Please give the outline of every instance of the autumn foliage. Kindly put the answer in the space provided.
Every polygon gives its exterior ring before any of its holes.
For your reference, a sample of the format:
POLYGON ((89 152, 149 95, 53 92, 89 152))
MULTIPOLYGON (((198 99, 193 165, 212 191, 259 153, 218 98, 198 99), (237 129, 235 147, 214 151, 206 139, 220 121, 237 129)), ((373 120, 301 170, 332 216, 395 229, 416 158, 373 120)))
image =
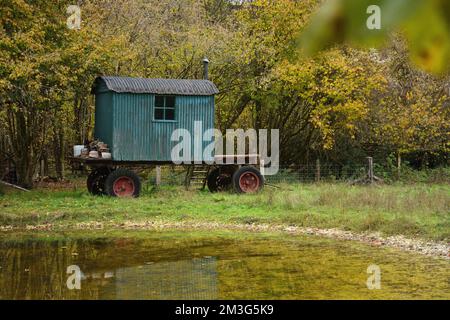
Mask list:
MULTIPOLYGON (((342 40, 323 47, 317 55, 305 57, 302 47, 302 32, 308 29, 322 1, 267 0, 245 1, 241 4, 218 0, 195 1, 191 0, 89 0, 81 2, 81 29, 75 30, 67 29, 66 1, 0 0, 0 162, 14 162, 21 185, 31 187, 40 160, 50 164, 49 173, 63 179, 65 160, 73 146, 93 137, 93 98, 90 93, 91 85, 96 76, 101 74, 146 77, 183 78, 201 78, 201 60, 206 55, 211 62, 211 78, 222 92, 217 96, 216 125, 221 131, 230 128, 275 128, 281 131, 281 161, 285 164, 300 164, 320 158, 340 164, 360 162, 365 156, 374 156, 381 161, 393 153, 425 166, 432 157, 439 164, 446 164, 450 147, 449 136, 450 83, 447 73, 430 74, 426 70, 436 66, 421 68, 416 61, 414 37, 399 30, 387 34, 384 43, 375 49, 353 46, 342 40)), ((443 49, 447 48, 449 40, 444 37, 443 49)))

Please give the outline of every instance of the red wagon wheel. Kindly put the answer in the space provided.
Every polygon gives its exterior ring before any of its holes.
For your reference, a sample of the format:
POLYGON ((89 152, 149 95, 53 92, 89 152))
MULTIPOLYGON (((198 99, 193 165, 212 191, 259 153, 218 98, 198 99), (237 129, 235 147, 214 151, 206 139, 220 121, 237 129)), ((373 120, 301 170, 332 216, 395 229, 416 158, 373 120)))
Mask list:
POLYGON ((106 193, 111 196, 116 197, 138 197, 140 193, 141 183, 139 178, 136 173, 130 170, 119 168, 109 174, 105 182, 106 193))
POLYGON ((258 191, 260 186, 260 180, 258 176, 255 173, 251 172, 246 172, 239 177, 239 185, 241 190, 245 193, 253 193, 258 191))
POLYGON ((261 174, 258 169, 253 167, 247 166, 239 169, 234 173, 233 178, 233 185, 235 189, 238 193, 254 193, 259 192, 263 188, 264 184, 264 178, 261 174))
POLYGON ((126 176, 123 176, 114 181, 113 185, 113 189, 114 193, 117 197, 132 197, 134 193, 135 189, 135 186, 133 181, 131 178, 126 176))

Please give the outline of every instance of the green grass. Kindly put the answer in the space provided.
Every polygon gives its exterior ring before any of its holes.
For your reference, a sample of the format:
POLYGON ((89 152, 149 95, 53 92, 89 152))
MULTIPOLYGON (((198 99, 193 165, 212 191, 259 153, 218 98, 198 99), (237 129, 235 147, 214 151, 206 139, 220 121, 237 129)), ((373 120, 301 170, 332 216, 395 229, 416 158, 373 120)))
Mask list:
POLYGON ((125 221, 148 221, 154 220, 171 222, 178 221, 204 222, 280 224, 324 228, 337 228, 356 232, 377 231, 387 235, 403 235, 438 240, 450 240, 450 185, 419 185, 351 186, 344 184, 324 184, 314 185, 305 185, 280 185, 280 189, 266 188, 262 193, 254 195, 239 195, 230 193, 212 194, 206 191, 187 191, 179 187, 164 187, 160 189, 148 189, 140 199, 120 199, 104 197, 94 197, 79 189, 60 191, 40 189, 29 193, 10 192, 0 196, 0 225, 19 226, 50 223, 56 224, 61 223, 69 226, 76 223, 93 221, 119 223, 125 221))

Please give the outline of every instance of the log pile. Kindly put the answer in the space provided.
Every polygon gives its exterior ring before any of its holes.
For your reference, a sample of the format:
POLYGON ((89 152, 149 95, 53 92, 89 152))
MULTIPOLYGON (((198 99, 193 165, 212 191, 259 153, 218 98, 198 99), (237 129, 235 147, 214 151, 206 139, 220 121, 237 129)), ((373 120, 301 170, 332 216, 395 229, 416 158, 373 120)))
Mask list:
POLYGON ((83 158, 92 159, 111 159, 111 154, 107 144, 99 140, 94 140, 85 146, 81 153, 81 157, 83 158))

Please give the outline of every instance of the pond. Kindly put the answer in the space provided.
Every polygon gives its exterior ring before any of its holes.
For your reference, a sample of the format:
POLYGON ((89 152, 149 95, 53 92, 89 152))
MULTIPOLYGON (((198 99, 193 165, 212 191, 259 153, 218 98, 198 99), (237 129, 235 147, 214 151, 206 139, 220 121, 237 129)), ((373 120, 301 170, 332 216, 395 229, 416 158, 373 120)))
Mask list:
POLYGON ((338 241, 310 236, 297 236, 282 234, 217 232, 98 231, 93 232, 33 234, 4 233, 0 235, 0 299, 236 299, 450 299, 450 264, 448 260, 433 258, 391 249, 379 248, 348 241, 338 241))

